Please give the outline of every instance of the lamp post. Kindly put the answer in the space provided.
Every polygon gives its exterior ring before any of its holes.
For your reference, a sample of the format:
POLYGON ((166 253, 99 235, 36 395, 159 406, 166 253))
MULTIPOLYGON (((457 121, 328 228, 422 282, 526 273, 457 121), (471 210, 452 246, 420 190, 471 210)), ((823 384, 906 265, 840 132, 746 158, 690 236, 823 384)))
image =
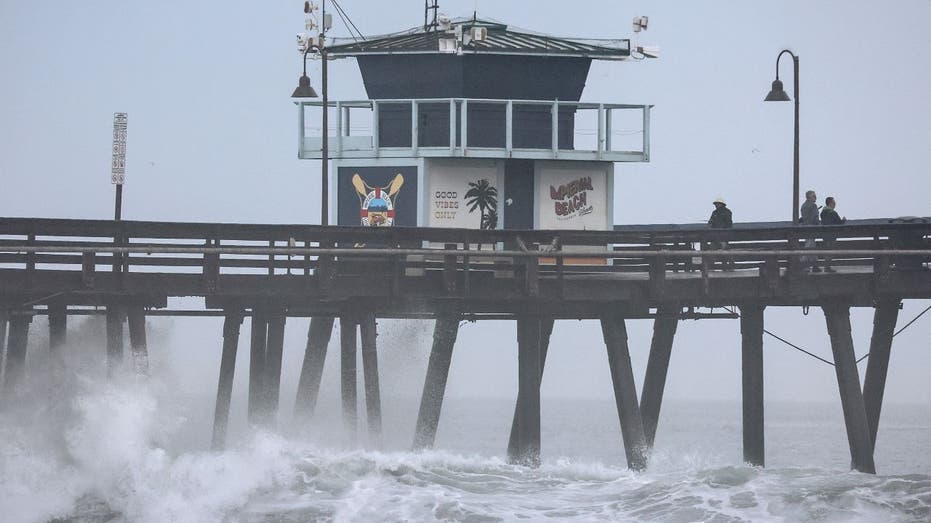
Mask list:
POLYGON ((327 85, 327 57, 326 48, 323 41, 324 37, 321 32, 320 44, 309 44, 303 55, 303 73, 299 80, 299 84, 290 97, 299 99, 306 98, 316 98, 317 94, 311 86, 306 71, 307 56, 309 52, 316 51, 320 53, 321 59, 321 83, 322 105, 322 146, 321 169, 321 225, 328 225, 328 195, 329 191, 328 174, 328 108, 327 85))
POLYGON ((793 195, 792 204, 791 223, 798 224, 799 200, 800 187, 799 178, 799 57, 787 49, 783 49, 779 54, 776 61, 776 77, 772 84, 771 90, 763 101, 778 101, 782 102, 792 100, 784 90, 782 81, 779 80, 779 62, 783 54, 788 54, 793 58, 794 72, 794 94, 795 98, 794 111, 794 150, 793 173, 793 195))

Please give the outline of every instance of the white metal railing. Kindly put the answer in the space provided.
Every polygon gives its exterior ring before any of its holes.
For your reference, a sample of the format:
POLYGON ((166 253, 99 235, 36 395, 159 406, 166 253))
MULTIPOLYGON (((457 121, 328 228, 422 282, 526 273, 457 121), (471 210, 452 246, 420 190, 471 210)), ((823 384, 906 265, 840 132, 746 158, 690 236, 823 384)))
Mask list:
MULTIPOLYGON (((444 99, 393 99, 346 101, 332 101, 327 104, 328 110, 336 112, 335 127, 328 129, 328 154, 330 158, 407 157, 427 156, 528 158, 539 159, 585 159, 646 162, 650 160, 650 116, 652 105, 614 104, 583 102, 448 98, 444 99), (471 143, 469 115, 469 106, 485 108, 503 106, 503 139, 494 143, 471 143), (393 106, 408 106, 411 115, 410 136, 391 135, 393 144, 381 144, 379 136, 385 136, 379 119, 380 109, 393 106), (538 108, 537 117, 549 110, 550 140, 515 146, 515 126, 519 135, 535 132, 538 138, 546 128, 530 128, 514 113, 538 108), (449 105, 449 130, 422 129, 420 115, 422 107, 429 105, 436 115, 436 105, 449 105), (572 133, 561 138, 560 124, 571 117, 572 133), (591 135, 596 140, 587 147, 578 147, 591 135), (370 125, 353 127, 360 117, 370 125), (590 118, 589 127, 585 127, 586 117, 590 118)), ((322 129, 312 123, 321 121, 322 102, 315 100, 297 102, 299 121, 299 158, 320 158, 322 154, 322 129)), ((490 129, 487 119, 482 129, 490 129)), ((491 130, 500 134, 501 128, 491 130)))

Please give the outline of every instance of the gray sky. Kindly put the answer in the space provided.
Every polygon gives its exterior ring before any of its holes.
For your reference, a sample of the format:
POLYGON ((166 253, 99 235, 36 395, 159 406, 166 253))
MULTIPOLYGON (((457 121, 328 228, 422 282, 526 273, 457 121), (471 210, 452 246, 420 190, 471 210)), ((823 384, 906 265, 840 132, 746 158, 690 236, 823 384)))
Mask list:
MULTIPOLYGON (((652 163, 616 166, 616 223, 693 222, 707 220, 713 196, 725 195, 738 221, 785 220, 791 196, 792 106, 762 103, 773 79, 776 53, 788 46, 801 57, 801 185, 838 198, 838 211, 851 218, 929 214, 927 166, 931 161, 931 55, 926 28, 931 6, 926 0, 899 1, 885 6, 866 1, 666 2, 442 1, 440 9, 455 17, 478 13, 528 29, 565 36, 628 37, 633 15, 650 15, 650 26, 640 42, 661 47, 661 59, 635 63, 595 62, 582 100, 654 104, 652 163)), ((300 2, 160 1, 0 2, 0 144, 0 216, 111 218, 113 194, 109 173, 112 112, 129 112, 128 164, 124 203, 125 219, 285 223, 316 222, 318 215, 318 162, 296 160, 296 111, 289 98, 302 68, 293 37, 304 28, 300 2)), ((683 322, 676 342, 667 387, 668 398, 739 399, 739 327, 736 321, 683 322)), ((471 325, 462 328, 449 385, 451 394, 507 396, 516 392, 516 351, 513 325, 497 324, 493 328, 471 325)), ((600 333, 591 322, 559 322, 555 329, 543 387, 545 396, 609 397, 611 389, 600 333)), ((770 399, 838 401, 833 369, 766 339, 766 395, 770 399)), ((895 339, 886 401, 931 401, 930 315, 895 339)), ((404 377, 400 392, 416 392, 421 386, 430 331, 384 322, 385 370, 404 377)), ((342 5, 365 34, 390 32, 421 24, 423 2, 343 1, 342 5)), ((203 364, 191 368, 217 370, 220 326, 215 320, 175 320, 171 353, 203 364)), ((821 312, 804 317, 799 309, 767 310, 767 327, 824 356, 830 353, 821 312)), ((344 59, 331 65, 331 99, 365 98, 356 62, 344 59)), ((636 320, 629 325, 635 373, 643 377, 651 324, 636 320)), ((287 370, 299 364, 306 322, 295 320, 288 325, 287 370)), ((872 311, 860 310, 852 318, 858 355, 868 347, 872 311)), ((927 306, 927 302, 909 302, 900 317, 905 322, 927 306)), ((780 75, 790 86, 791 62, 784 59, 780 75)), ((337 16, 333 35, 347 35, 337 16)), ((308 72, 319 87, 318 63, 308 72)), ((329 381, 336 370, 331 356, 327 370, 329 381)), ((215 374, 198 377, 215 384, 215 374)), ((286 375, 285 387, 298 378, 286 375)))

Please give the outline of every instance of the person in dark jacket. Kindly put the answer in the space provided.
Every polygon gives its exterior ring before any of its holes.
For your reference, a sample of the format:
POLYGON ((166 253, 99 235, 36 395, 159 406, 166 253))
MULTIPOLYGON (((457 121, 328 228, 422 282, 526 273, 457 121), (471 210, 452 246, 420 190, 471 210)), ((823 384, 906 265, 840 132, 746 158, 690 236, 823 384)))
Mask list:
MULTIPOLYGON (((803 225, 814 226, 820 225, 819 213, 818 212, 819 208, 816 203, 817 196, 814 190, 808 190, 805 195, 806 200, 802 205, 800 211, 801 216, 798 222, 803 225)), ((802 265, 807 266, 811 272, 821 272, 821 270, 817 265, 817 256, 804 256, 802 265)), ((811 237, 806 239, 804 249, 814 249, 816 245, 815 238, 811 237)))
MULTIPOLYGON (((846 217, 841 217, 835 209, 836 205, 836 201, 834 197, 828 197, 825 201, 825 205, 820 214, 820 218, 822 225, 843 225, 846 221, 846 217)), ((833 249, 836 244, 836 236, 831 234, 825 234, 823 240, 823 244, 826 249, 833 249)), ((825 256, 824 267, 824 272, 837 272, 831 266, 832 256, 825 256)))
MULTIPOLYGON (((715 208, 708 221, 710 227, 716 229, 730 229, 733 225, 731 210, 727 207, 726 202, 721 196, 712 201, 715 208)), ((712 243, 712 249, 727 249, 727 241, 716 241, 712 243)), ((723 263, 725 270, 733 270, 733 259, 729 258, 724 258, 723 263)))

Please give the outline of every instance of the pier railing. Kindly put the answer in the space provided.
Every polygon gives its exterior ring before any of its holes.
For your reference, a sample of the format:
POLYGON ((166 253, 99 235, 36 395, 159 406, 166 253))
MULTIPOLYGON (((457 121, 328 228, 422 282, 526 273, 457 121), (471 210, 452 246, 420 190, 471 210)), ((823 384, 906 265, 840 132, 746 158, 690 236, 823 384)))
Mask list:
MULTIPOLYGON (((614 104, 583 102, 449 98, 445 99, 396 99, 347 101, 331 101, 327 105, 334 127, 328 130, 328 154, 330 158, 456 157, 595 160, 622 162, 645 162, 650 160, 650 133, 651 105, 614 104)), ((318 159, 322 157, 322 134, 319 124, 323 103, 319 101, 297 101, 299 128, 299 158, 318 159)))
POLYGON ((312 274, 324 264, 336 269, 353 261, 389 262, 396 274, 412 274, 411 270, 501 271, 532 266, 533 278, 562 277, 573 274, 640 273, 653 279, 664 278, 667 273, 706 273, 726 267, 738 271, 754 270, 771 275, 812 264, 814 259, 830 257, 833 267, 878 271, 924 268, 931 258, 931 223, 875 223, 817 227, 767 226, 719 230, 695 227, 685 230, 678 226, 622 229, 611 231, 537 231, 398 228, 327 227, 300 225, 268 225, 0 218, 0 269, 23 269, 29 274, 45 271, 79 271, 89 283, 96 272, 108 270, 125 274, 137 272, 200 273, 209 283, 223 274, 312 274), (805 249, 807 239, 816 239, 816 249, 805 249))

